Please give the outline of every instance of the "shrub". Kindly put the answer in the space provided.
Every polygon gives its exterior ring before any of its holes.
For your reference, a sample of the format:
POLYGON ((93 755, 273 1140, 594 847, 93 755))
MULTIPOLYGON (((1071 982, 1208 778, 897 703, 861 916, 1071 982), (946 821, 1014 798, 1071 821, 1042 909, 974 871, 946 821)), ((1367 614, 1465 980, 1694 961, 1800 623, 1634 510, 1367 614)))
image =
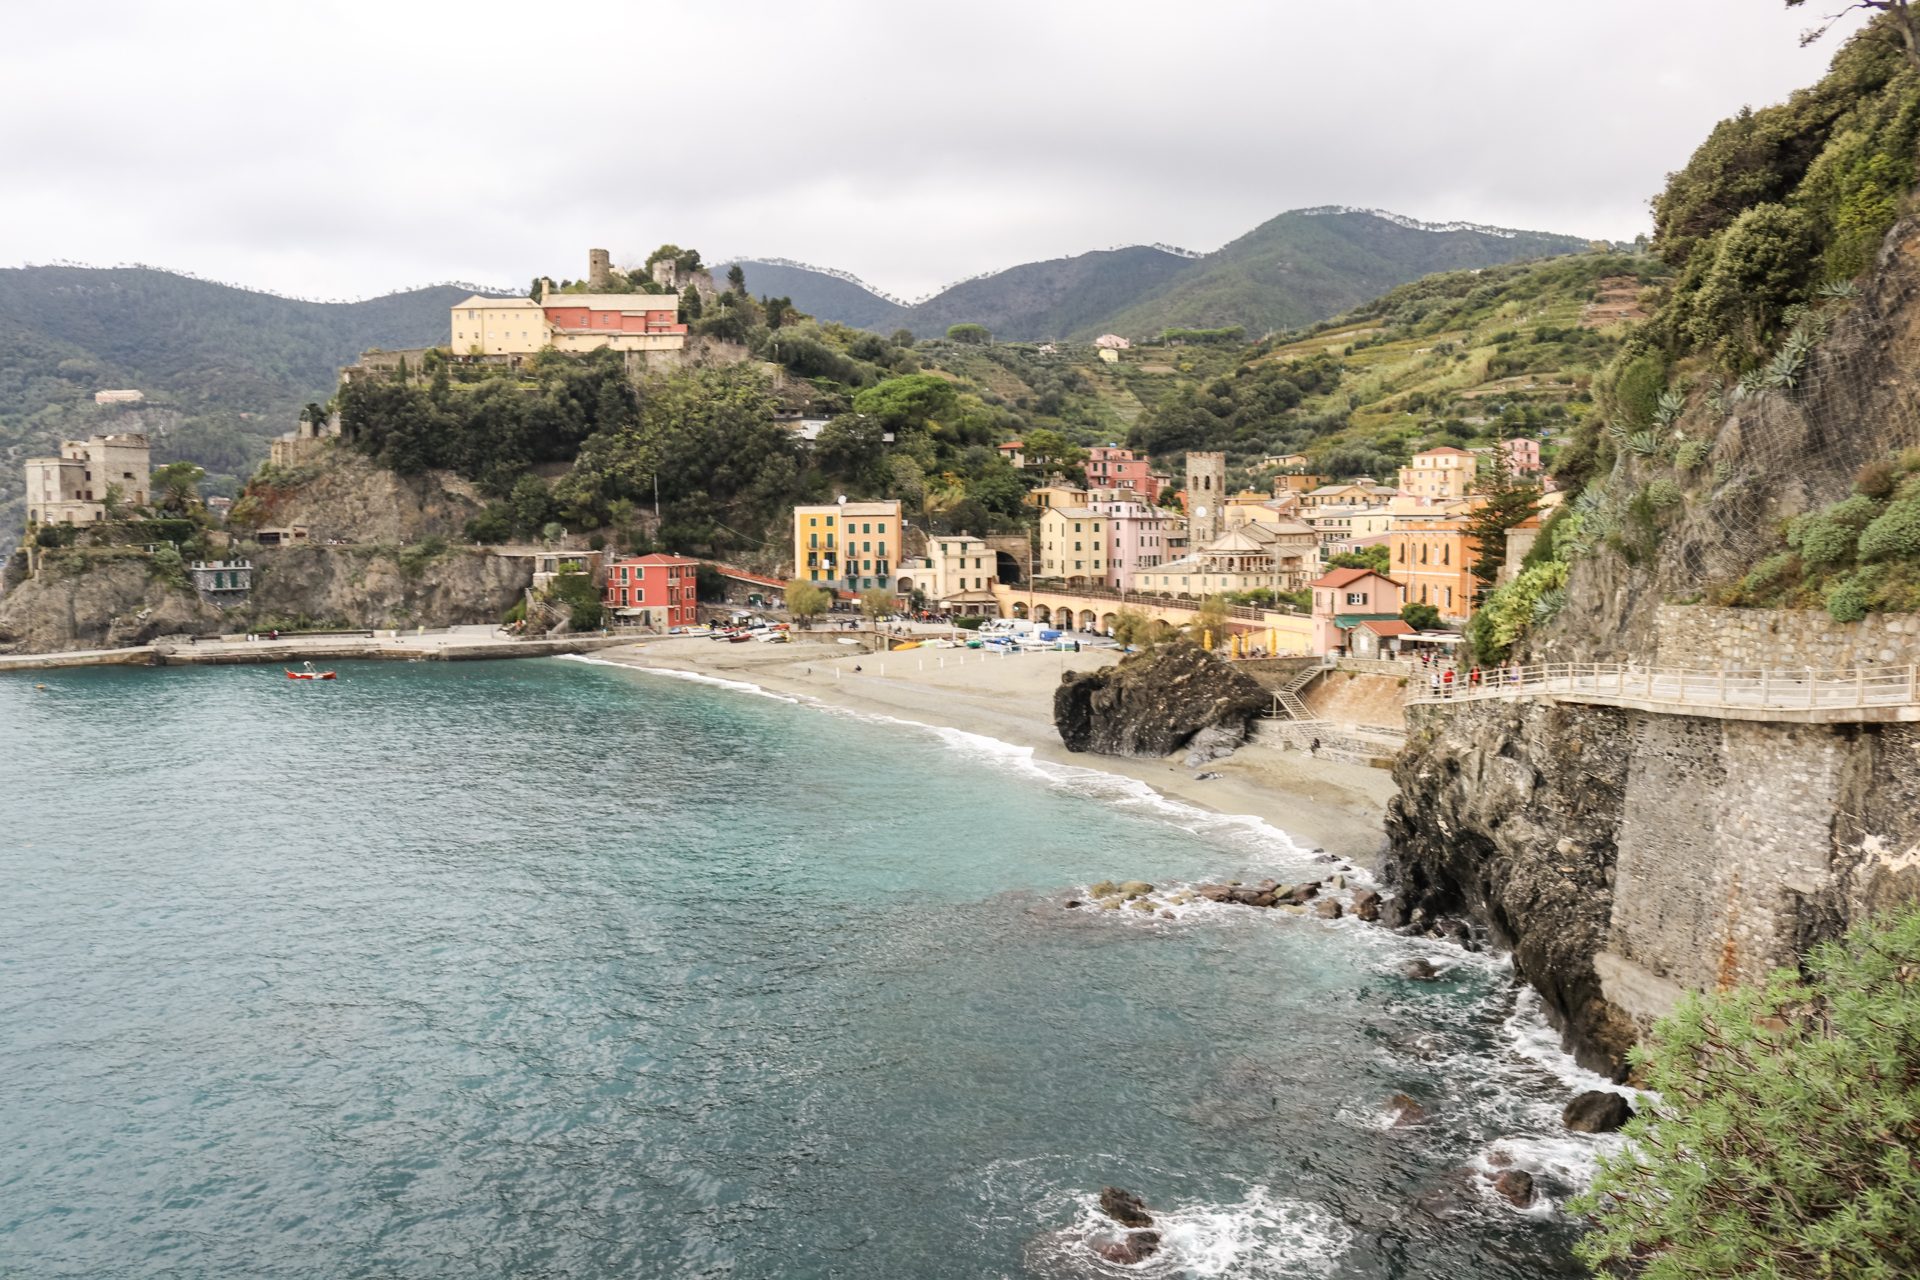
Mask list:
POLYGON ((1860 621, 1867 615, 1870 599, 1870 590, 1853 576, 1833 582, 1827 589, 1825 595, 1825 607, 1830 616, 1837 622, 1848 623, 1860 621))
POLYGON ((1863 529, 1858 538, 1858 554, 1863 561, 1882 561, 1920 557, 1920 493, 1910 493, 1897 499, 1863 529))
POLYGON ((47 549, 63 548, 72 546, 77 535, 76 529, 73 525, 59 524, 44 525, 36 532, 35 541, 37 546, 47 549))
POLYGON ((1798 551, 1808 566, 1815 569, 1844 565, 1851 562, 1862 531, 1870 525, 1880 509, 1872 499, 1856 495, 1816 513, 1810 513, 1797 518, 1788 526, 1787 541, 1789 547, 1798 551))
POLYGON ((1648 1280, 1803 1280, 1920 1275, 1920 1164, 1912 1138, 1920 1094, 1920 910, 1909 907, 1902 914, 1854 927, 1843 939, 1817 947, 1806 960, 1806 976, 1782 968, 1762 987, 1687 997, 1631 1055, 1654 1096, 1625 1131, 1630 1146, 1617 1156, 1604 1156, 1593 1189, 1569 1207, 1593 1215, 1598 1227, 1577 1248, 1598 1269, 1624 1264, 1648 1280))
POLYGON ((1857 474, 1853 486, 1856 493, 1880 501, 1888 500, 1893 496, 1898 478, 1898 473, 1891 461, 1881 460, 1869 464, 1857 474))
POLYGON ((490 506, 465 523, 464 534, 468 541, 478 544, 502 544, 511 540, 513 533, 512 517, 499 506, 490 506))
POLYGON ((1676 449, 1674 461, 1677 468, 1683 471, 1691 471, 1703 465, 1711 452, 1711 445, 1704 441, 1692 439, 1683 441, 1676 449))
POLYGON ((162 542, 156 546, 151 557, 151 569, 155 576, 177 588, 186 588, 187 580, 184 561, 177 547, 170 543, 162 542))

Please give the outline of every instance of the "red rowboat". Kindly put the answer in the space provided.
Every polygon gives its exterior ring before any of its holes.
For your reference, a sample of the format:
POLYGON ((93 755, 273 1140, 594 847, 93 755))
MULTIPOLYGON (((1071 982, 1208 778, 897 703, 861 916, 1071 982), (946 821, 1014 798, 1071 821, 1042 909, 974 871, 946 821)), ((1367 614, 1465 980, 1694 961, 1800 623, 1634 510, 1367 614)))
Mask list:
POLYGON ((288 670, 284 674, 291 680, 336 680, 336 673, 332 670, 321 672, 297 672, 288 670))

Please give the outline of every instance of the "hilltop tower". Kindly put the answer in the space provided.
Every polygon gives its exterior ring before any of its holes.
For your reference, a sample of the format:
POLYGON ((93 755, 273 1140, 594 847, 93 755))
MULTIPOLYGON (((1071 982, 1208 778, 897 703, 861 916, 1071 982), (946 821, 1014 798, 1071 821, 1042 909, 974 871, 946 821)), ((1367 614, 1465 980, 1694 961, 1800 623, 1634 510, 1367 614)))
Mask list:
POLYGON ((1196 550, 1218 538, 1222 532, 1222 511, 1227 496, 1224 452, 1188 452, 1186 459, 1186 500, 1188 516, 1189 547, 1196 550))
POLYGON ((595 248, 589 250, 589 262, 588 291, 597 293, 609 291, 611 284, 611 264, 609 250, 595 248))

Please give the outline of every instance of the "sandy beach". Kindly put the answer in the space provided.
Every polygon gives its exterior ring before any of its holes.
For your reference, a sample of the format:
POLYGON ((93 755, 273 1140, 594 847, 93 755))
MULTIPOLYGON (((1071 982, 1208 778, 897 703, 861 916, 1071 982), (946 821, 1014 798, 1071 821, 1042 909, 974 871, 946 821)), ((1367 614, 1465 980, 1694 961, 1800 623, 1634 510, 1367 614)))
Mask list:
POLYGON ((604 650, 595 658, 634 667, 689 672, 749 683, 773 691, 844 708, 976 734, 1032 749, 1039 760, 1094 769, 1138 779, 1167 797, 1218 813, 1251 815, 1263 819, 1310 847, 1319 847, 1369 868, 1377 867, 1384 843, 1382 816, 1394 785, 1385 770, 1324 760, 1254 742, 1204 770, 1220 776, 1201 780, 1177 758, 1143 759, 1072 753, 1064 748, 1052 724, 1052 695, 1064 671, 1107 666, 1119 658, 1113 649, 997 656, 980 650, 931 649, 869 654, 837 642, 836 633, 815 633, 785 645, 715 642, 702 636, 657 640, 604 650))

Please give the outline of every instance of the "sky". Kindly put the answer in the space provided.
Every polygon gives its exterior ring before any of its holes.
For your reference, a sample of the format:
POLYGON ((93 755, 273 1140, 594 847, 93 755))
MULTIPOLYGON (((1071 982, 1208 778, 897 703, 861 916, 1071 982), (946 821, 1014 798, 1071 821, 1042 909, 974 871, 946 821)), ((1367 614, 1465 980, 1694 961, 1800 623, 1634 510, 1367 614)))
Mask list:
POLYGON ((444 280, 522 288, 533 275, 581 276, 589 246, 636 264, 662 242, 697 248, 710 260, 778 256, 845 270, 910 300, 953 281, 1023 262, 1143 241, 1210 251, 1286 209, 1331 204, 1620 240, 1650 228, 1647 200, 1721 118, 1816 81, 1838 42, 1799 48, 1808 13, 1771 0, 978 0, 940 5, 900 0, 565 0, 561 3, 93 2, 83 6, 0 0, 7 38, 0 40, 0 263, 147 264, 306 298, 357 298, 444 280))

